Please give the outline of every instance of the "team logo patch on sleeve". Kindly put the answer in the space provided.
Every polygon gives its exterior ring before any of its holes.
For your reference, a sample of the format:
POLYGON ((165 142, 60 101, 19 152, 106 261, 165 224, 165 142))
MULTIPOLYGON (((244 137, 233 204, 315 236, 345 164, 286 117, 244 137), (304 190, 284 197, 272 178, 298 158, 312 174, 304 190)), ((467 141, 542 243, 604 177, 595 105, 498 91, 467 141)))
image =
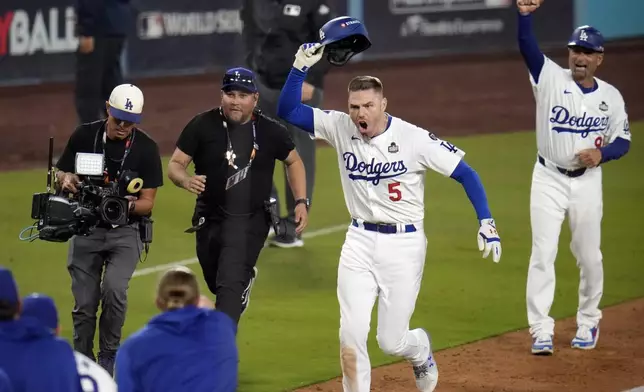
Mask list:
POLYGON ((388 148, 388 152, 391 153, 397 153, 399 150, 399 148, 393 141, 388 148))
POLYGON ((599 109, 602 111, 606 111, 608 110, 608 106, 603 100, 599 106, 599 109))

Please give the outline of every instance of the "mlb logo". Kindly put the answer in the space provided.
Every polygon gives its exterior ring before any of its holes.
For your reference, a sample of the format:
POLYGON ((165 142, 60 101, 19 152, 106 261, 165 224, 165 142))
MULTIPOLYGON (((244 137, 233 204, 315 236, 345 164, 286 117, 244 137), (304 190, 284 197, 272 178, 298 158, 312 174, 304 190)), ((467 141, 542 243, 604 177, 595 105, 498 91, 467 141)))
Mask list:
POLYGON ((143 40, 158 39, 163 37, 164 33, 164 23, 163 16, 161 12, 146 12, 139 15, 137 22, 138 37, 143 40))

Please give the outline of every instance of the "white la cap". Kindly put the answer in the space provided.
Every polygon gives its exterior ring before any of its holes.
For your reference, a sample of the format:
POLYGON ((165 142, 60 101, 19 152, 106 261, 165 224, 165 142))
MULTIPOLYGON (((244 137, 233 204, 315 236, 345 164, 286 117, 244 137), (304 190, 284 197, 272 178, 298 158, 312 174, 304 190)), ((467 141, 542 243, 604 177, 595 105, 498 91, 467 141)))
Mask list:
POLYGON ((109 101, 110 108, 109 109, 110 115, 120 120, 133 122, 134 123, 140 123, 141 119, 144 102, 143 92, 137 87, 132 84, 121 84, 113 89, 110 96, 109 101))

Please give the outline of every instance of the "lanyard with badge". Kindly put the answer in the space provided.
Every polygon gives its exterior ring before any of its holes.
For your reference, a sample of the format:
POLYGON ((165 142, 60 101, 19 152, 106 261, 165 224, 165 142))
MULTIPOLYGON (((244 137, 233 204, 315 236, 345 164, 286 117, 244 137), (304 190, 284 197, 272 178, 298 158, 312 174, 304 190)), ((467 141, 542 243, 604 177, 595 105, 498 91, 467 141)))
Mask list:
MULTIPOLYGON (((122 158, 119 160, 107 157, 106 150, 106 143, 107 139, 106 132, 103 132, 102 142, 103 154, 106 158, 114 162, 119 163, 120 161, 120 166, 116 174, 115 179, 119 179, 123 170, 125 161, 131 150, 135 135, 135 130, 132 130, 130 136, 126 139, 125 149, 122 158)), ((105 180, 106 184, 109 180, 109 176, 107 164, 107 159, 106 161, 104 170, 105 180)))
MULTIPOLYGON (((256 139, 256 128, 254 119, 252 119, 253 143, 253 148, 251 152, 249 162, 243 169, 236 172, 226 180, 226 191, 242 181, 247 177, 254 159, 259 148, 256 139)), ((239 168, 234 162, 236 155, 234 152, 227 123, 223 114, 223 112, 220 107, 220 112, 223 118, 223 127, 225 128, 227 135, 227 150, 225 155, 229 166, 236 170, 239 168)))
POLYGON ((123 171, 125 161, 131 150, 132 145, 134 141, 136 131, 133 129, 131 134, 128 137, 126 141, 125 150, 122 158, 119 160, 107 157, 106 150, 107 134, 106 129, 106 121, 97 133, 95 138, 94 145, 94 151, 95 153, 99 136, 102 132, 102 153, 105 158, 104 175, 104 179, 105 183, 109 183, 109 174, 107 164, 107 158, 114 162, 119 163, 120 161, 120 166, 116 174, 115 178, 118 179, 123 171))

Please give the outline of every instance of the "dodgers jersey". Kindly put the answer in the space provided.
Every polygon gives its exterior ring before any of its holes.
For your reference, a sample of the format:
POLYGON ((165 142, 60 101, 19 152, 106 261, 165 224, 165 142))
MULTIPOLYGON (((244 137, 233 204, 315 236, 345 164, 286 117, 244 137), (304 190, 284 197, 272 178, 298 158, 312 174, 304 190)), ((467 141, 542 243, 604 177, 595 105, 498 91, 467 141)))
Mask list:
POLYGON ((425 171, 429 168, 445 176, 450 176, 466 153, 450 143, 441 140, 426 130, 395 117, 389 116, 388 128, 381 134, 371 139, 362 136, 348 114, 334 110, 329 111, 313 108, 314 120, 314 135, 326 141, 336 149, 345 201, 348 210, 352 217, 374 223, 409 223, 422 221, 424 217, 424 197, 425 171))
POLYGON ((563 68, 544 55, 544 62, 537 84, 531 74, 530 79, 537 107, 536 116, 536 135, 538 152, 545 158, 566 169, 576 169, 584 166, 574 155, 581 150, 605 146, 619 137, 631 141, 625 103, 622 96, 615 87, 604 81, 596 78, 597 90, 585 94, 572 78, 570 70, 563 68))
POLYGON ((83 392, 117 392, 117 387, 115 382, 108 372, 95 362, 90 359, 86 356, 76 351, 74 353, 81 382, 81 385, 83 392))

